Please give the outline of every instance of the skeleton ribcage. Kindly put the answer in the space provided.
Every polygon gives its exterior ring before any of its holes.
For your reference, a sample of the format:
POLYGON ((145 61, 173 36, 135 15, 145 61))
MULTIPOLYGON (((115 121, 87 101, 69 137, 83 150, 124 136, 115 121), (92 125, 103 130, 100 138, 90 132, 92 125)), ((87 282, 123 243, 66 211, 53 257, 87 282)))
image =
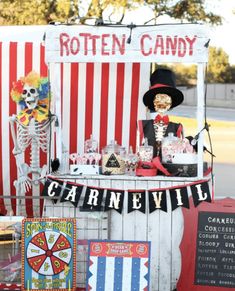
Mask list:
POLYGON ((24 152, 27 147, 34 143, 38 145, 38 149, 39 147, 43 152, 47 152, 50 140, 50 124, 51 124, 50 120, 47 120, 47 121, 43 123, 39 123, 32 119, 28 126, 26 126, 21 123, 17 120, 17 133, 18 145, 23 152, 24 152))
POLYGON ((165 134, 167 127, 168 126, 162 123, 154 123, 154 124, 155 140, 161 142, 165 134))

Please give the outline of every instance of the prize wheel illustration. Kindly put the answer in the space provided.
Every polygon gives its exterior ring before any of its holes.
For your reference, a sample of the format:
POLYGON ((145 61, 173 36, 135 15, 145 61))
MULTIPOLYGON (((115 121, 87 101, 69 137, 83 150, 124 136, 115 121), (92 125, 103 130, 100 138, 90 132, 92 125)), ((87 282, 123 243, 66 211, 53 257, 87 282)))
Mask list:
POLYGON ((71 259, 72 253, 71 245, 67 238, 63 234, 52 231, 44 231, 46 232, 41 232, 35 235, 30 241, 27 247, 26 254, 26 258, 31 268, 36 272, 43 275, 55 275, 67 270, 71 259))

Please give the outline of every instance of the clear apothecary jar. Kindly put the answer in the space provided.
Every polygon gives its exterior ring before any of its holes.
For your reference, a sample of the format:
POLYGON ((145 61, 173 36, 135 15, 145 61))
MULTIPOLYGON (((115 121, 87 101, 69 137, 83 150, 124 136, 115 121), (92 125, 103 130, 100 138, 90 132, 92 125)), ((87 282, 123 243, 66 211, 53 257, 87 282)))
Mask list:
POLYGON ((93 136, 91 134, 90 139, 86 140, 84 144, 84 153, 98 153, 98 141, 94 139, 93 140, 93 136))
POLYGON ((181 139, 177 138, 174 134, 170 132, 167 137, 163 138, 162 143, 162 162, 165 163, 173 163, 173 159, 176 153, 179 153, 181 150, 181 139))
POLYGON ((144 145, 140 146, 139 149, 138 153, 139 159, 142 162, 151 162, 153 158, 153 146, 149 145, 148 144, 147 138, 146 137, 144 145))
POLYGON ((109 145, 108 145, 102 149, 102 174, 111 175, 117 175, 124 174, 125 172, 125 159, 126 151, 125 147, 118 145, 116 141, 112 140, 109 145))

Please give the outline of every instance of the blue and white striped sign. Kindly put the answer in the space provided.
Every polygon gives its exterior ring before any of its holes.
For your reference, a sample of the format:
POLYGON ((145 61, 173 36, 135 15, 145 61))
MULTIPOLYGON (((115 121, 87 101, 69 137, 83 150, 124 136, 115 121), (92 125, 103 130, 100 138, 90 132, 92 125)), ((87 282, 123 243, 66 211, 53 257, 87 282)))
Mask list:
POLYGON ((89 241, 89 248, 87 286, 87 291, 96 291, 100 290, 105 291, 149 291, 149 276, 150 254, 150 242, 122 241, 89 241))

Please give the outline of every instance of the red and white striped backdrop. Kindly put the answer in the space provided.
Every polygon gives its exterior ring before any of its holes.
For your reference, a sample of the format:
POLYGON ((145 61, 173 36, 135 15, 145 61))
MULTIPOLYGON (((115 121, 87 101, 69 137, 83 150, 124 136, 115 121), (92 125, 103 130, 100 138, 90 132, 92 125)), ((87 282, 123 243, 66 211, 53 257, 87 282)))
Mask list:
POLYGON ((100 150, 112 140, 116 140, 118 144, 128 147, 131 144, 135 150, 136 142, 136 125, 137 117, 143 116, 145 111, 142 104, 142 97, 148 86, 149 65, 137 63, 101 63, 74 63, 70 64, 64 64, 62 72, 63 78, 62 97, 62 138, 66 147, 70 153, 77 152, 83 152, 84 141, 89 138, 91 134, 99 141, 100 150))
MULTIPOLYGON (((150 65, 146 63, 72 63, 61 65, 61 123, 63 143, 70 153, 83 151, 84 141, 89 138, 91 134, 100 142, 100 150, 113 139, 124 146, 132 145, 135 150, 136 142, 136 122, 138 118, 145 118, 145 109, 142 103, 142 97, 149 85, 149 77, 150 65)), ((45 77, 48 73, 44 58, 45 51, 41 41, 45 27, 41 27, 41 32, 37 34, 38 40, 35 41, 35 34, 32 29, 32 36, 33 42, 23 42, 22 40, 15 42, 4 41, 0 42, 0 128, 1 135, 0 146, 0 214, 16 214, 16 191, 13 183, 17 176, 16 161, 12 153, 13 147, 9 124, 9 116, 16 113, 18 109, 16 103, 11 100, 10 95, 12 83, 20 77, 25 75, 33 69, 45 77)), ((40 189, 35 186, 32 191, 26 194, 26 199, 22 203, 20 215, 35 216, 41 214, 34 209, 39 209, 39 199, 27 199, 28 196, 40 196, 40 189)), ((40 153, 40 165, 46 164, 46 154, 40 153)), ((23 158, 29 165, 29 149, 27 149, 23 158)), ((31 36, 27 34, 27 41, 31 36)), ((19 33, 21 28, 16 27, 19 33)), ((42 210, 42 200, 40 209, 42 210)))

